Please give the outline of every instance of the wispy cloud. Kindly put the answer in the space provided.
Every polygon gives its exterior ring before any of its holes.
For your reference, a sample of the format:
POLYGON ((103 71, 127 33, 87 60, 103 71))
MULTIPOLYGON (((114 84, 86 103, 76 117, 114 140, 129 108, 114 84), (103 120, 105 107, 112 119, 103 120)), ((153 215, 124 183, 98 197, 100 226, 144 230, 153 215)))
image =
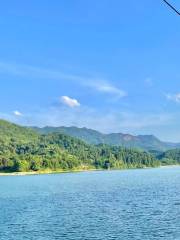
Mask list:
POLYGON ((166 98, 171 101, 173 101, 177 103, 180 103, 180 92, 173 94, 165 94, 166 98))
POLYGON ((77 107, 81 106, 80 105, 80 104, 77 99, 74 99, 67 96, 62 96, 60 99, 61 103, 62 103, 67 106, 72 108, 77 107))
POLYGON ((0 72, 3 73, 20 76, 31 78, 36 78, 47 79, 49 78, 55 80, 59 80, 63 79, 68 80, 72 80, 79 81, 83 79, 82 77, 76 75, 66 74, 60 71, 53 70, 51 69, 47 69, 39 67, 32 66, 23 64, 9 63, 4 62, 0 61, 0 72))
POLYGON ((61 81, 65 80, 77 82, 79 85, 93 89, 94 91, 101 92, 101 93, 114 95, 115 98, 121 98, 127 96, 127 92, 120 88, 112 84, 111 81, 106 80, 92 76, 84 76, 73 74, 67 74, 61 71, 58 71, 50 69, 46 69, 32 66, 19 64, 1 62, 0 60, 0 72, 3 73, 24 77, 42 79, 61 80, 61 81))
POLYGON ((114 95, 114 97, 122 98, 123 97, 127 96, 127 92, 126 92, 123 90, 115 86, 109 82, 104 80, 98 80, 98 79, 95 81, 88 81, 83 84, 99 92, 114 95))

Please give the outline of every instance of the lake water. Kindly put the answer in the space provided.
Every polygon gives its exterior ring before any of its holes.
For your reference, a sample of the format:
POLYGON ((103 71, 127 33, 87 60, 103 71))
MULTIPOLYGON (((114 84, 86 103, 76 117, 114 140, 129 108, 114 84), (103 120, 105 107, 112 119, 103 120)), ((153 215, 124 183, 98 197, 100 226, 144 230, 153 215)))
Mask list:
POLYGON ((156 239, 171 240, 180 239, 180 167, 174 168, 153 169, 137 170, 113 171, 79 173, 27 176, 10 176, 0 177, 0 240, 53 240, 55 239, 71 240, 108 240, 112 239, 125 240, 139 239, 146 240, 156 239))

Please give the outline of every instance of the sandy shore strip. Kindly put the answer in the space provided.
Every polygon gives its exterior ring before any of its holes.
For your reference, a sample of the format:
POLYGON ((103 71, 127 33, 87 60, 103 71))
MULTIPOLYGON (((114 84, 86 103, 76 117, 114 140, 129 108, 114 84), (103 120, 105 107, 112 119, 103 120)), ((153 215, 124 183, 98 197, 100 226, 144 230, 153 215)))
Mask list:
POLYGON ((102 171, 105 169, 77 169, 73 170, 69 170, 65 171, 66 170, 61 170, 51 171, 53 170, 38 171, 22 172, 0 172, 0 176, 18 176, 33 175, 49 174, 53 174, 68 173, 84 172, 93 171, 102 171))
MULTIPOLYGON (((100 171, 107 171, 109 170, 101 169, 74 169, 76 170, 71 170, 67 171, 63 170, 58 170, 54 171, 50 170, 38 171, 34 172, 36 171, 24 172, 0 172, 0 176, 19 176, 34 175, 51 174, 69 173, 83 172, 100 171)), ((168 165, 164 166, 161 166, 153 168, 151 169, 160 168, 175 168, 180 167, 180 165, 168 165)), ((115 171, 118 170, 126 170, 143 169, 149 169, 147 168, 137 168, 127 169, 123 168, 125 169, 110 169, 115 171)))

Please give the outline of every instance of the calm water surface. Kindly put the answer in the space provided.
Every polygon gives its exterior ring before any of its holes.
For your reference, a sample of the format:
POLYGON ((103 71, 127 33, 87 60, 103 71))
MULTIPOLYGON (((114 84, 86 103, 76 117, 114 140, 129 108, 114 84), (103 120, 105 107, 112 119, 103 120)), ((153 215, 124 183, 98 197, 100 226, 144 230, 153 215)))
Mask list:
POLYGON ((116 239, 120 240, 135 239, 149 240, 154 239, 173 240, 177 239, 180 240, 180 168, 174 168, 137 170, 96 172, 76 173, 32 176, 12 176, 0 177, 0 240, 52 240, 56 239, 75 240, 83 240, 96 239, 101 240, 116 239))

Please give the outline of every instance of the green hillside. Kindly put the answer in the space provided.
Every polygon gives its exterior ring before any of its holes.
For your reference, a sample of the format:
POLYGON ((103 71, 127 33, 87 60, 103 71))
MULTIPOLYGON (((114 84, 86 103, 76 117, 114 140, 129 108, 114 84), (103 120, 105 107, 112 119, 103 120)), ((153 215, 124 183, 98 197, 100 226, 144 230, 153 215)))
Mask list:
POLYGON ((59 170, 65 170, 100 169, 115 169, 130 168, 153 167, 159 165, 159 161, 153 157, 153 155, 143 151, 115 146, 111 146, 103 144, 97 145, 97 146, 85 143, 83 141, 61 133, 52 133, 43 135, 33 130, 13 124, 3 120, 0 120, 0 171, 36 171, 50 169, 54 171, 59 170))
POLYGON ((7 142, 9 141, 28 142, 34 140, 35 140, 38 138, 39 134, 35 131, 29 128, 22 127, 12 123, 0 119, 0 139, 4 141, 8 140, 7 141, 7 142))

